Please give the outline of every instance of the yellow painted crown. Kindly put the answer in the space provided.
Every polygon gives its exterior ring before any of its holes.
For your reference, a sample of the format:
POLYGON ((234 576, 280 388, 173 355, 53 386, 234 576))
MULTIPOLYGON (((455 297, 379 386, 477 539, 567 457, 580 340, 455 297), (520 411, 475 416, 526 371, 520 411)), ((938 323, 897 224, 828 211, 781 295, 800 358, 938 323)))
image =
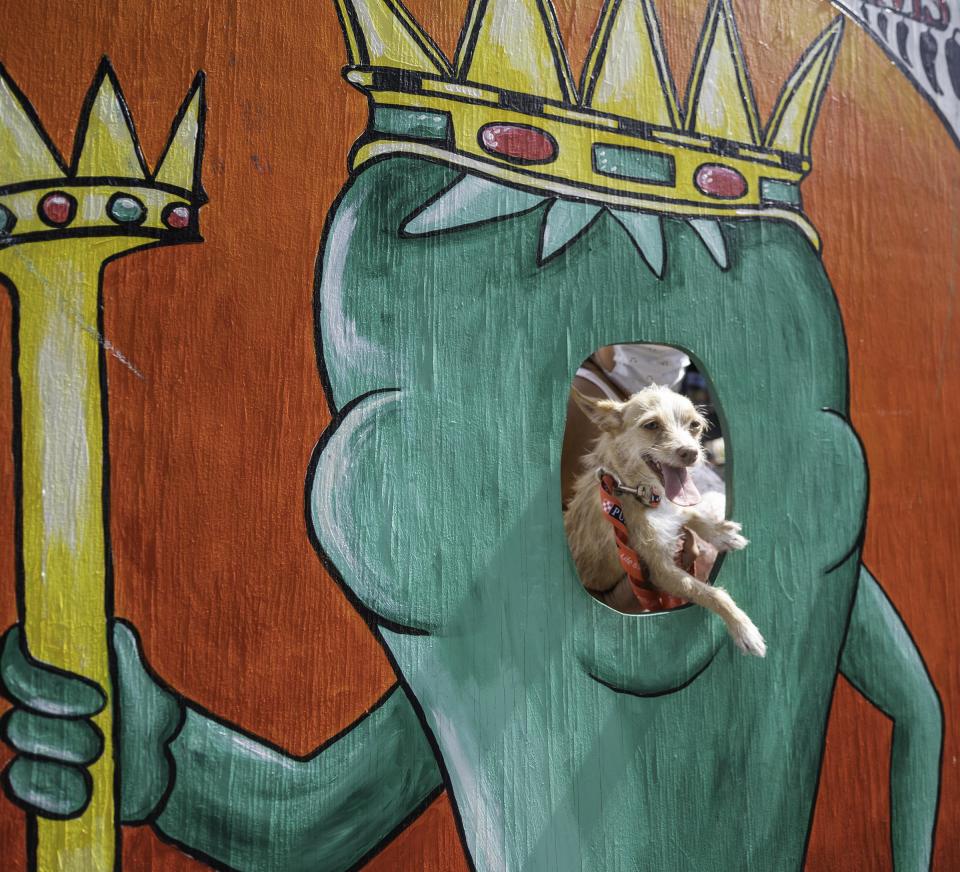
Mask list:
POLYGON ((0 248, 28 242, 81 237, 126 236, 182 241, 198 238, 197 211, 206 200, 200 180, 204 121, 203 76, 198 74, 175 119, 163 156, 154 172, 148 170, 120 87, 109 61, 102 60, 82 110, 71 164, 67 165, 45 133, 30 104, 4 70, 0 66, 0 248))
POLYGON ((605 0, 579 89, 574 82, 550 0, 472 0, 453 66, 398 0, 336 0, 350 58, 344 76, 371 99, 371 125, 352 156, 354 168, 389 154, 411 154, 455 165, 468 172, 537 193, 621 209, 673 214, 688 218, 773 217, 793 221, 818 245, 818 236, 802 213, 799 185, 811 168, 811 135, 842 38, 843 18, 837 18, 810 46, 785 84, 768 124, 762 129, 729 0, 710 0, 688 88, 685 111, 679 106, 652 0, 605 0))

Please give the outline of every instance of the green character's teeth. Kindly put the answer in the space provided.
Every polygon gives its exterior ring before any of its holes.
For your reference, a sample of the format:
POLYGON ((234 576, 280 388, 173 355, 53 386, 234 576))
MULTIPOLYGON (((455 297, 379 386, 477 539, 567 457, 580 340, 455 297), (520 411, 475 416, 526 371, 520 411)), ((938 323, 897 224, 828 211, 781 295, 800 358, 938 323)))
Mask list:
POLYGON ((727 270, 729 262, 726 243, 719 222, 714 219, 688 219, 688 223, 700 237, 713 259, 722 270, 727 270))
MULTIPOLYGON (((404 235, 417 237, 466 228, 492 221, 498 221, 525 214, 550 201, 542 222, 538 262, 542 266, 576 243, 603 212, 609 212, 629 238, 648 267, 658 278, 662 278, 666 258, 662 218, 658 215, 616 208, 605 204, 546 197, 472 175, 464 175, 421 207, 406 221, 401 231, 404 235)), ((690 218, 686 221, 696 232, 719 267, 725 271, 729 265, 727 246, 718 219, 690 218)))
POLYGON ((545 197, 528 193, 475 176, 465 175, 433 201, 429 202, 410 219, 402 229, 406 235, 418 236, 466 227, 492 220, 498 220, 529 211, 544 201, 545 197))
POLYGON ((557 199, 553 202, 547 211, 543 221, 538 262, 542 265, 563 251, 584 233, 601 212, 603 207, 583 202, 562 200, 557 199))
POLYGON ((657 215, 616 209, 611 209, 611 213, 626 231, 637 248, 645 262, 658 278, 662 278, 665 259, 665 248, 661 218, 657 215))

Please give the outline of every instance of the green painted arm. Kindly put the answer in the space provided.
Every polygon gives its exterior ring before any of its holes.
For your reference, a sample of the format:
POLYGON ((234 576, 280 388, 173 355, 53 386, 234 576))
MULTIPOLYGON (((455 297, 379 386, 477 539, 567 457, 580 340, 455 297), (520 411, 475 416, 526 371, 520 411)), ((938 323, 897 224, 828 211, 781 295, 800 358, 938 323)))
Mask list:
POLYGON ((934 830, 938 808, 943 730, 943 714, 940 700, 920 655, 902 620, 875 579, 864 566, 861 572, 849 629, 840 662, 841 672, 861 694, 886 714, 894 723, 890 778, 893 856, 895 870, 927 870, 931 865, 934 830))
POLYGON ((293 758, 188 707, 184 726, 170 747, 177 767, 174 787, 155 825, 163 835, 191 851, 239 870, 288 872, 350 869, 443 788, 440 773, 432 750, 408 698, 398 686, 368 715, 307 759, 293 758))

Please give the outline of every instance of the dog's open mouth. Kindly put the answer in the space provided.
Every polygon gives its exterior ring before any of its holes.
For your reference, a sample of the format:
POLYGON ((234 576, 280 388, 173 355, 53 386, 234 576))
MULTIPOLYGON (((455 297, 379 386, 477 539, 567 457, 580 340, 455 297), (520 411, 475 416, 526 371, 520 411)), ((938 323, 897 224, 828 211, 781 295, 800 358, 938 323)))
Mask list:
POLYGON ((665 494, 670 501, 681 506, 693 506, 700 502, 701 496, 689 472, 689 468, 684 466, 673 466, 659 462, 648 456, 643 457, 647 464, 658 477, 664 488, 665 494))

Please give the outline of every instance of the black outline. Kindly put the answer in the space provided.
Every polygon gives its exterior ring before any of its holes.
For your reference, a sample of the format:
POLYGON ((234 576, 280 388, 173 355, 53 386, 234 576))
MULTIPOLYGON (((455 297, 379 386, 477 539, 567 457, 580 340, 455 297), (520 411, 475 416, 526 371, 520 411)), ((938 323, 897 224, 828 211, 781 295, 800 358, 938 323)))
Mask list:
MULTIPOLYGON (((562 99, 558 104, 566 108, 579 108, 576 82, 563 44, 555 11, 550 0, 533 0, 539 13, 554 64, 562 99)), ((455 81, 462 84, 471 81, 467 77, 472 64, 477 44, 485 23, 490 0, 471 0, 459 37, 455 53, 455 81)), ((490 86, 484 85, 488 90, 490 86)))
POLYGON ((956 146, 960 149, 960 133, 956 132, 947 118, 932 97, 920 82, 912 68, 904 64, 888 46, 888 40, 875 31, 868 20, 860 21, 852 11, 838 4, 837 0, 831 0, 841 14, 853 20, 880 48, 888 59, 901 71, 915 91, 924 99, 938 117, 949 136, 956 146))
POLYGON ((617 223, 621 226, 644 263, 657 279, 661 281, 667 270, 669 254, 666 242, 663 215, 656 212, 643 212, 639 210, 629 210, 607 207, 609 212, 617 223), (621 219, 618 213, 635 212, 648 215, 657 219, 659 224, 661 240, 662 258, 663 262, 660 271, 656 270, 653 266, 632 232, 621 219))
MULTIPOLYGON (((706 196, 716 200, 727 201, 741 200, 749 194, 750 190, 749 182, 746 178, 739 170, 721 163, 713 162, 711 163, 702 163, 695 169, 691 180, 694 188, 706 196), (711 193, 703 190, 696 180, 698 175, 702 170, 716 168, 728 170, 737 174, 743 182, 745 189, 744 193, 737 196, 730 196, 711 193)), ((760 201, 762 206, 762 195, 760 201)))
POLYGON ((105 210, 107 217, 121 228, 129 228, 138 227, 144 223, 148 216, 148 211, 146 205, 139 198, 132 194, 118 191, 111 196, 108 201, 105 210), (132 199, 141 209, 139 219, 124 221, 117 218, 112 211, 116 203, 119 199, 132 199))
MULTIPOLYGON (((913 648, 913 652, 917 656, 936 699, 939 708, 941 737, 939 759, 939 775, 937 785, 937 794, 934 806, 934 817, 929 838, 930 858, 928 869, 932 869, 936 851, 936 836, 939 819, 940 805, 943 789, 943 767, 946 739, 946 721, 942 699, 920 649, 913 636, 906 621, 876 577, 862 561, 859 568, 868 572, 888 605, 896 615, 913 648)), ((895 725, 896 721, 894 717, 871 699, 854 681, 840 670, 838 662, 838 675, 842 675, 854 690, 895 725)), ((893 744, 891 736, 890 762, 888 766, 888 798, 892 798, 893 780, 892 764, 893 744)), ((888 826, 890 857, 894 857, 893 830, 892 823, 888 826)))
POLYGON ((131 138, 136 158, 141 169, 144 180, 148 180, 150 176, 133 122, 131 114, 114 69, 108 57, 104 55, 101 60, 92 83, 83 102, 75 139, 69 172, 72 177, 78 176, 78 168, 84 147, 92 110, 104 81, 108 79, 115 94, 117 103, 131 138))
MULTIPOLYGON (((69 192, 57 189, 46 194, 37 202, 36 209, 36 213, 40 221, 47 226, 58 230, 66 228, 72 223, 76 216, 78 205, 77 199, 69 192), (49 199, 56 196, 62 197, 67 200, 68 212, 68 216, 64 221, 58 222, 51 219, 44 213, 43 208, 44 203, 49 199)), ((21 239, 26 237, 18 237, 21 239)))
MULTIPOLYGON (((425 239, 445 234, 478 227, 507 220, 525 215, 534 211, 553 199, 551 195, 547 194, 535 204, 518 211, 497 215, 468 223, 453 225, 422 233, 412 233, 406 230, 407 226, 453 190, 468 177, 480 178, 493 184, 502 184, 483 176, 465 172, 461 172, 452 183, 442 188, 420 206, 402 220, 398 233, 402 239, 425 239)), ((522 193, 537 195, 536 191, 517 188, 522 193)), ((516 187, 508 184, 503 187, 516 187)))
POLYGON ((537 252, 537 261, 538 267, 543 268, 571 248, 585 236, 607 211, 604 204, 589 203, 597 209, 593 216, 572 236, 548 256, 544 258, 544 244, 550 214, 560 203, 583 203, 584 201, 565 200, 558 198, 551 201, 544 213, 541 223, 537 252))
POLYGON ((161 220, 164 225, 165 230, 158 232, 171 233, 194 233, 199 220, 198 211, 191 203, 185 202, 169 202, 163 208, 161 215, 161 220), (180 208, 186 208, 189 213, 189 217, 188 224, 182 228, 175 228, 169 225, 168 221, 170 216, 173 211, 180 208))
MULTIPOLYGON (((304 521, 307 535, 322 564, 349 601, 356 609, 358 601, 355 593, 348 587, 320 545, 313 527, 310 498, 315 471, 323 447, 355 404, 364 398, 379 393, 393 393, 398 388, 369 392, 340 409, 336 403, 324 355, 321 321, 320 290, 322 286, 324 259, 330 235, 341 205, 355 183, 357 175, 352 173, 332 204, 327 214, 318 250, 314 271, 314 294, 312 308, 314 327, 314 340, 318 376, 327 406, 332 418, 314 449, 305 477, 304 492, 304 521)), ((422 706, 404 677, 370 610, 360 604, 358 613, 365 622, 382 650, 410 703, 432 748, 449 802, 466 864, 469 872, 476 872, 476 866, 470 850, 460 809, 446 765, 438 743, 428 723, 422 706)), ((388 836, 360 861, 365 865, 386 846, 433 802, 436 797, 431 797, 420 807, 412 811, 404 826, 388 836)))
MULTIPOLYGON (((45 811, 42 816, 45 820, 56 821, 66 821, 79 819, 86 811, 92 799, 93 780, 86 766, 70 764, 35 755, 18 752, 0 774, 0 788, 9 801, 24 812, 29 819, 35 818, 36 812, 18 797, 11 784, 10 773, 15 764, 20 760, 33 762, 73 771, 80 774, 86 786, 87 796, 85 801, 77 811, 67 814, 45 811)), ((28 862, 29 872, 36 872, 35 843, 33 844, 28 862)))
POLYGON ((493 121, 483 124, 477 131, 477 142, 481 149, 486 153, 504 160, 511 164, 523 166, 549 164, 555 162, 559 155, 559 144, 554 136, 550 132, 529 124, 493 121), (546 138, 553 148, 553 153, 549 158, 536 159, 511 156, 487 146, 483 140, 483 133, 493 127, 506 127, 538 133, 546 138))
POLYGON ((441 65, 451 77, 455 74, 453 67, 446 55, 401 0, 383 0, 404 29, 432 61, 436 61, 433 54, 442 61, 441 65), (402 10, 403 14, 398 14, 397 9, 402 10))
POLYGON ((17 714, 28 718, 46 721, 51 719, 50 715, 36 712, 23 705, 13 704, 0 719, 0 736, 3 742, 18 755, 28 756, 47 760, 51 762, 78 767, 88 767, 94 764, 103 755, 105 748, 105 738, 102 730, 90 718, 82 717, 56 717, 56 721, 83 723, 92 733, 99 743, 98 749, 94 755, 85 761, 71 760, 61 757, 55 757, 24 748, 15 743, 10 734, 10 723, 17 714))
POLYGON ((33 669, 53 674, 76 683, 82 684, 94 690, 104 698, 97 709, 85 714, 73 715, 59 715, 33 708, 27 705, 23 698, 11 690, 0 672, 0 697, 8 700, 15 706, 42 716, 62 720, 86 720, 101 714, 106 707, 108 700, 102 688, 93 680, 73 673, 51 664, 39 660, 32 655, 27 646, 25 632, 19 624, 10 628, 0 641, 3 646, 9 643, 10 637, 15 637, 17 646, 25 663, 33 669))
MULTIPOLYGON (((684 103, 685 126, 687 134, 696 134, 692 127, 695 121, 695 114, 690 111, 698 105, 706 71, 705 64, 713 50, 718 28, 722 22, 731 48, 742 65, 744 81, 737 75, 738 91, 747 110, 747 120, 756 141, 756 149, 763 151, 761 125, 748 64, 744 53, 734 12, 730 0, 710 0, 703 28, 694 55, 694 68, 688 80, 684 103), (702 57, 705 65, 697 69, 702 57)), ((737 143, 749 148, 753 147, 749 143, 737 143)))
MULTIPOLYGON (((671 148, 737 158, 753 164, 773 166, 797 173, 806 173, 803 157, 794 153, 688 130, 661 126, 597 110, 591 107, 574 106, 558 101, 485 85, 476 86, 497 96, 496 102, 453 93, 433 94, 428 95, 449 102, 516 111, 560 124, 586 128, 608 134, 612 132, 656 142, 671 148), (580 117, 564 117, 544 112, 547 107, 576 113, 580 116, 591 116, 617 123, 616 131, 607 125, 592 123, 580 117), (695 141, 677 144, 676 136, 695 141), (749 156, 740 156, 740 149, 748 150, 749 156), (768 161, 758 155, 769 155, 768 161)), ((377 93, 423 95, 422 83, 426 81, 438 83, 473 86, 470 82, 451 81, 440 76, 414 71, 355 66, 346 70, 371 76, 370 84, 348 83, 374 100, 377 93)))
POLYGON ((793 183, 782 180, 761 176, 758 177, 759 183, 759 192, 761 205, 765 206, 778 207, 796 211, 801 214, 805 214, 803 210, 803 202, 801 186, 797 183, 793 183), (775 199, 764 194, 764 182, 775 182, 791 186, 795 188, 798 194, 798 199, 796 203, 792 203, 775 199))
POLYGON ((800 144, 801 149, 807 140, 811 141, 815 130, 826 94, 828 85, 832 77, 839 54, 839 49, 845 33, 846 19, 839 14, 804 50, 778 94, 773 104, 774 108, 761 134, 761 141, 765 143, 778 134, 783 120, 783 115, 780 111, 795 95, 801 84, 806 81, 806 76, 801 77, 796 83, 791 84, 794 75, 801 66, 809 60, 812 64, 822 52, 834 52, 831 61, 822 68, 815 87, 819 94, 815 105, 807 108, 800 144), (817 44, 833 26, 838 26, 837 34, 817 49, 817 44))
POLYGON ((17 216, 6 206, 0 203, 0 214, 4 219, 6 223, 0 231, 0 239, 12 235, 18 221, 17 216))
MULTIPOLYGON (((864 502, 861 512, 861 523, 858 535, 848 551, 823 571, 824 576, 829 575, 840 569, 845 563, 855 555, 862 552, 866 537, 867 527, 867 517, 870 500, 871 486, 866 447, 848 414, 833 408, 823 407, 822 412, 837 418, 845 424, 858 443, 864 462, 865 485, 864 502)), ((846 347, 846 338, 844 334, 844 344, 846 347)))
MULTIPOLYGON (((44 128, 34 108, 28 99, 10 75, 6 67, 0 62, 0 77, 5 85, 9 88, 20 108, 32 124, 35 130, 56 164, 62 171, 64 177, 70 173, 68 166, 57 147, 44 128)), ((56 184, 63 184, 63 177, 57 179, 56 184)))
MULTIPOLYGON (((723 229, 722 222, 727 219, 715 216, 681 216, 683 220, 700 241, 713 263, 723 272, 727 272, 732 268, 733 262, 731 255, 731 248, 723 229), (716 223, 723 243, 726 263, 720 265, 713 251, 695 225, 694 221, 703 221, 716 223)), ((749 217, 743 220, 752 220, 749 217)), ((754 221, 759 216, 754 216, 754 221)))
POLYGON ((0 197, 31 190, 68 189, 103 186, 134 188, 163 191, 182 198, 196 201, 197 205, 204 205, 207 201, 203 196, 179 187, 162 183, 158 183, 146 178, 111 176, 87 176, 78 178, 59 178, 16 183, 0 187, 0 197))
MULTIPOLYGON (((368 94, 368 101, 370 109, 369 124, 358 142, 371 142, 384 136, 402 141, 432 143, 442 143, 448 148, 452 149, 455 145, 453 119, 451 112, 431 109, 414 110, 404 107, 379 104, 368 94), (444 118, 446 122, 445 134, 441 136, 417 136, 407 133, 403 133, 377 124, 377 111, 390 110, 398 112, 406 112, 412 114, 431 115, 444 118)), ((356 142, 352 148, 358 147, 356 142)))
MULTIPOLYGON (((595 682, 619 695, 631 696, 636 698, 649 699, 670 695, 681 691, 688 687, 704 674, 713 663, 721 649, 717 648, 710 656, 705 664, 690 677, 675 687, 659 691, 645 692, 634 691, 619 687, 602 679, 588 671, 586 675, 595 682)), ((666 614, 691 607, 691 603, 678 609, 667 610, 666 614)))
MULTIPOLYGON (((193 215, 192 225, 184 232, 143 228, 121 234, 145 240, 135 251, 203 241, 198 228, 200 207, 207 201, 199 181, 205 137, 205 101, 201 91, 195 170, 196 192, 151 182, 121 89, 108 59, 104 55, 83 104, 71 164, 69 168, 44 130, 32 106, 1 65, 0 73, 65 176, 48 182, 30 181, 0 188, 0 194, 36 189, 103 185, 164 190, 187 199, 193 215), (88 116, 101 84, 106 77, 110 78, 128 126, 143 173, 143 178, 88 177, 77 179, 75 172, 85 137, 88 116)), ((16 603, 20 625, 26 622, 23 513, 22 388, 19 368, 20 354, 20 312, 19 291, 7 276, 0 274, 0 284, 6 288, 11 301, 12 393, 12 452, 14 460, 15 566, 16 603)), ((97 354, 102 422, 102 450, 101 510, 103 517, 104 555, 104 611, 109 625, 114 613, 114 584, 110 516, 110 491, 111 461, 109 443, 109 425, 107 355, 102 343, 97 354)), ((104 226, 34 233, 0 240, 3 246, 47 239, 86 238, 118 235, 116 228, 104 226)), ((119 872, 122 864, 121 791, 119 766, 114 766, 114 804, 115 872, 119 872)), ((36 855, 38 832, 37 815, 28 813, 26 817, 27 872, 37 872, 36 855)), ((100 336, 104 335, 103 279, 109 263, 133 252, 128 250, 109 257, 101 263, 98 275, 97 326, 100 336)), ((121 712, 111 689, 110 694, 114 755, 120 747, 121 712)), ((194 85, 174 123, 164 151, 165 156, 176 134, 182 115, 203 79, 202 71, 194 80, 194 85)), ((108 645, 108 664, 111 687, 118 687, 118 665, 112 643, 108 645)), ((64 673, 70 677, 95 684, 82 676, 64 673)), ((21 634, 22 648, 27 654, 25 635, 21 634)), ((64 672, 44 663, 43 668, 64 672)))
POLYGON ((156 164, 155 172, 147 177, 150 186, 176 194, 181 193, 198 207, 209 201, 202 184, 202 163, 205 147, 206 111, 205 84, 205 71, 199 70, 196 74, 186 95, 172 122, 167 141, 156 164), (174 186, 156 182, 156 177, 163 168, 164 163, 176 139, 181 124, 195 95, 199 94, 197 118, 197 134, 195 148, 191 190, 180 189, 174 186))
MULTIPOLYGON (((581 107, 593 110, 591 106, 599 78, 605 63, 610 40, 624 0, 604 0, 588 50, 579 85, 581 107), (603 24, 609 20, 609 25, 604 29, 603 24), (609 7, 611 18, 606 18, 609 7)), ((685 126, 683 109, 680 105, 677 91, 663 36, 662 26, 652 0, 648 8, 646 2, 640 3, 648 31, 653 41, 662 53, 665 69, 656 71, 664 94, 672 97, 672 106, 668 98, 667 104, 671 115, 676 108, 676 116, 673 120, 676 130, 682 130, 685 126), (652 17, 647 13, 652 11, 652 17)))

